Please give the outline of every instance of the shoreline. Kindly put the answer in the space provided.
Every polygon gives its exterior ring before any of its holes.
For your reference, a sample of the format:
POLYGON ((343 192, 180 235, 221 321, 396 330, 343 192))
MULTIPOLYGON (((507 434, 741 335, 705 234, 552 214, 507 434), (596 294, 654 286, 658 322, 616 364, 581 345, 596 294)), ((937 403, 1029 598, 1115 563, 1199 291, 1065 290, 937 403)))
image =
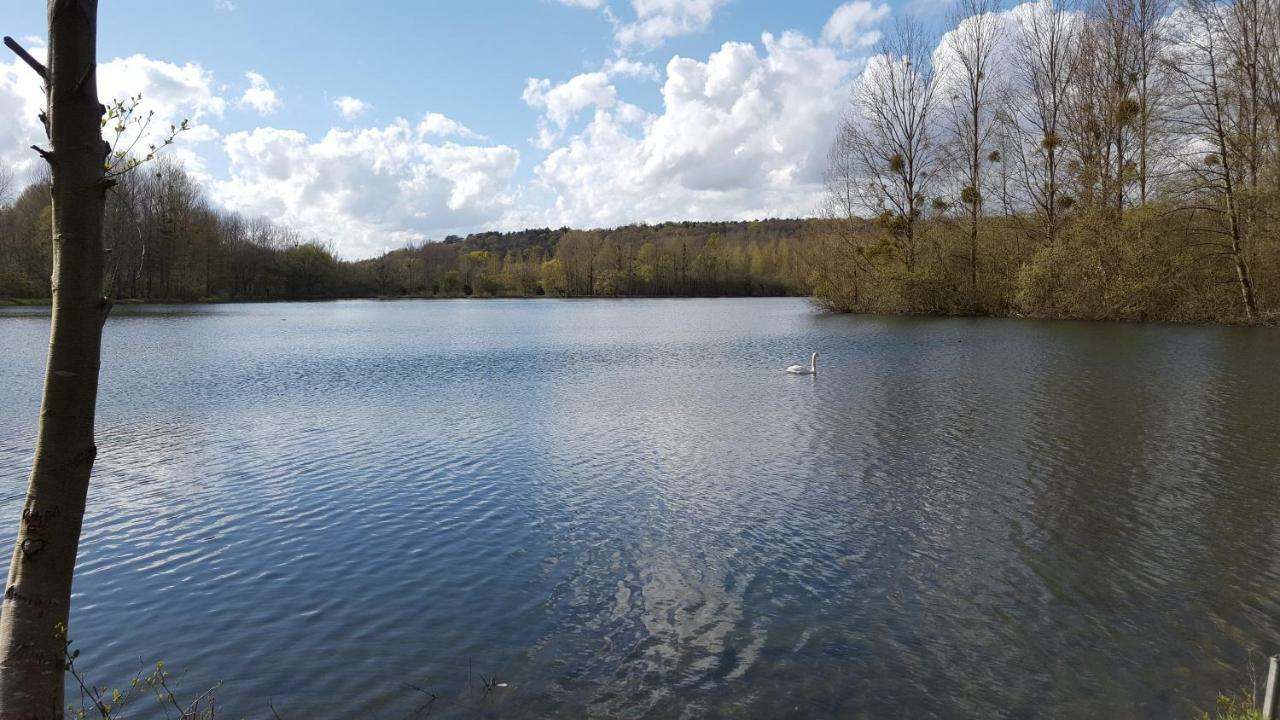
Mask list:
MULTIPOLYGON (((204 305, 318 303, 359 300, 385 302, 414 301, 499 301, 522 300, 594 301, 605 300, 706 300, 729 299, 797 299, 807 301, 817 313, 834 316, 842 315, 891 318, 986 319, 1099 323, 1149 326, 1273 328, 1280 326, 1280 317, 1268 317, 1250 321, 1244 319, 1183 321, 1137 318, 1094 318, 1060 314, 988 313, 974 312, 964 313, 878 312, 874 311, 848 312, 829 310, 820 306, 813 296, 787 295, 691 295, 576 296, 524 295, 500 296, 429 295, 406 295, 402 296, 345 296, 302 298, 213 298, 181 299, 116 299, 115 305, 204 305)), ((0 309, 10 307, 50 307, 50 298, 0 298, 0 309)))

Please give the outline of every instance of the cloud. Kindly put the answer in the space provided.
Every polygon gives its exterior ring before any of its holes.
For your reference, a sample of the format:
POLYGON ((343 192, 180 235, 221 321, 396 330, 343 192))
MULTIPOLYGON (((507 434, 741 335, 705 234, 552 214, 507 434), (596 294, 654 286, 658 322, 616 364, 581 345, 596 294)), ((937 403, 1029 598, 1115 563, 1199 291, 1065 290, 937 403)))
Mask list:
POLYGON ((716 11, 730 0, 632 0, 631 4, 636 16, 634 22, 626 23, 620 21, 609 12, 609 17, 615 24, 615 39, 621 47, 657 48, 668 38, 704 31, 710 24, 716 11))
POLYGON ((372 108, 372 106, 362 100, 349 96, 342 96, 333 101, 333 104, 343 118, 348 120, 352 120, 360 116, 372 108))
MULTIPOLYGON (((611 82, 615 77, 630 77, 657 81, 662 76, 653 65, 616 56, 605 63, 602 70, 579 74, 557 85, 544 78, 529 78, 521 97, 528 106, 545 110, 538 122, 538 135, 531 141, 540 149, 551 149, 563 136, 564 132, 573 121, 589 108, 608 109, 619 105, 617 89, 611 82)), ((633 115, 642 111, 630 105, 624 112, 633 115)))
POLYGON ((214 0, 213 5, 216 11, 227 13, 233 12, 238 9, 238 5, 232 0, 214 0))
POLYGON ((521 99, 531 107, 544 109, 544 115, 539 120, 539 136, 534 142, 539 148, 548 149, 557 141, 570 122, 583 110, 590 107, 605 108, 613 107, 617 101, 617 89, 610 83, 608 74, 602 71, 579 74, 564 82, 554 86, 549 79, 528 79, 521 99))
POLYGON ((240 107, 250 107, 263 116, 274 114, 283 104, 266 78, 262 75, 254 71, 249 71, 244 75, 251 85, 245 90, 238 103, 240 107))
POLYGON ((824 26, 821 38, 828 43, 840 43, 844 48, 872 46, 879 41, 883 34, 873 28, 891 13, 889 6, 883 3, 874 5, 866 0, 854 0, 838 7, 824 26))
MULTIPOLYGON (((992 14, 990 20, 994 20, 994 33, 998 40, 993 49, 993 57, 989 67, 990 81, 996 86, 1014 82, 1025 69, 1026 63, 1019 45, 1019 37, 1025 32, 1030 32, 1034 24, 1047 25, 1053 13, 1062 9, 1047 0, 1032 0, 992 14)), ((942 35, 931 56, 938 83, 937 97, 946 98, 963 91, 964 75, 959 53, 964 30, 970 31, 977 18, 969 17, 942 35)), ((1066 11, 1063 21, 1076 32, 1076 26, 1084 21, 1084 14, 1078 10, 1066 11)))
POLYGON ((627 22, 619 18, 604 0, 554 0, 560 4, 572 7, 602 11, 606 19, 613 25, 615 40, 621 48, 653 49, 663 44, 666 39, 704 31, 710 24, 716 11, 731 0, 631 0, 630 7, 635 16, 634 20, 627 22))
MULTIPOLYGON (((122 95, 139 91, 166 121, 190 117, 207 133, 172 149, 205 184, 215 203, 251 216, 265 215, 317 237, 333 240, 345 258, 368 256, 408 242, 495 227, 596 226, 677 219, 729 219, 810 214, 820 202, 826 154, 852 78, 862 62, 840 48, 841 40, 820 43, 795 33, 764 34, 756 43, 729 42, 703 58, 676 57, 658 67, 621 52, 595 69, 562 79, 529 78, 522 93, 523 102, 539 111, 537 144, 548 151, 527 182, 516 182, 521 156, 515 148, 488 140, 455 119, 434 112, 381 125, 337 127, 321 134, 274 127, 213 129, 230 102, 267 114, 282 105, 266 78, 256 72, 247 74, 249 89, 219 90, 212 75, 197 64, 179 65, 138 56, 110 61, 99 70, 103 88, 122 95), (661 105, 652 113, 626 100, 627 78, 661 82, 661 105), (189 142, 220 138, 219 144, 189 142)), ((35 116, 43 101, 38 79, 17 61, 0 65, 0 160, 36 163, 27 146, 43 137, 35 116)), ((677 16, 690 3, 637 1, 637 20, 677 16)), ((358 122, 370 106, 357 98, 341 97, 331 102, 347 121, 358 122)), ((706 22, 723 2, 704 3, 706 22)))
POLYGON ((608 76, 605 72, 593 72, 577 75, 563 83, 554 85, 547 79, 529 79, 521 97, 530 107, 544 108, 547 118, 563 129, 580 110, 591 106, 610 107, 616 102, 616 88, 610 84, 608 76))
POLYGON ((465 145, 437 139, 444 132, 457 135, 466 128, 442 115, 428 115, 417 125, 400 118, 386 126, 349 130, 333 129, 317 142, 298 131, 267 127, 229 134, 223 143, 229 163, 229 179, 214 183, 212 197, 227 208, 253 216, 266 215, 316 237, 332 239, 343 257, 365 257, 405 243, 494 225, 513 202, 511 182, 519 163, 519 152, 509 147, 465 145))
POLYGON ((551 196, 550 208, 524 207, 508 216, 506 224, 600 226, 659 220, 746 218, 812 214, 821 199, 826 156, 857 63, 798 34, 788 32, 779 37, 762 35, 763 56, 754 44, 727 42, 704 61, 675 57, 668 64, 662 93, 664 113, 654 116, 622 101, 596 102, 594 116, 582 131, 558 146, 534 169, 538 187, 551 196))
POLYGON ((428 113, 418 125, 418 129, 422 134, 443 137, 455 136, 462 138, 477 140, 485 140, 484 136, 477 134, 462 124, 440 113, 428 113))
MULTIPOLYGON (((135 115, 142 117, 154 112, 150 130, 138 146, 145 147, 148 139, 164 134, 170 124, 178 124, 184 119, 191 121, 192 129, 178 137, 181 145, 215 140, 219 135, 210 123, 223 115, 227 101, 216 92, 213 75, 198 64, 188 63, 182 65, 149 58, 140 54, 101 63, 97 73, 100 98, 106 103, 142 95, 135 115)), ((26 179, 36 167, 37 159, 28 146, 44 141, 44 132, 36 116, 46 102, 39 80, 26 65, 15 59, 9 64, 0 64, 0 162, 12 167, 20 178, 26 179)), ((35 47, 29 49, 39 60, 45 57, 45 48, 35 47)))
POLYGON ((189 63, 182 65, 156 60, 138 54, 124 58, 118 58, 101 65, 98 71, 100 97, 107 101, 141 95, 140 112, 155 112, 153 125, 162 129, 186 119, 193 125, 193 130, 183 136, 189 141, 216 139, 217 133, 207 122, 222 117, 226 107, 226 100, 216 92, 213 74, 197 64, 189 63))
MULTIPOLYGON (((0 64, 0 164, 12 168, 17 181, 25 182, 36 167, 37 156, 28 147, 33 144, 44 139, 44 134, 36 115, 43 109, 45 100, 39 79, 32 70, 19 59, 14 58, 9 64, 0 64)), ((43 60, 45 53, 44 48, 30 47, 31 55, 43 60)))
POLYGON ((635 61, 622 57, 616 57, 606 62, 603 71, 611 77, 621 76, 641 78, 655 81, 660 79, 660 72, 651 64, 635 61))

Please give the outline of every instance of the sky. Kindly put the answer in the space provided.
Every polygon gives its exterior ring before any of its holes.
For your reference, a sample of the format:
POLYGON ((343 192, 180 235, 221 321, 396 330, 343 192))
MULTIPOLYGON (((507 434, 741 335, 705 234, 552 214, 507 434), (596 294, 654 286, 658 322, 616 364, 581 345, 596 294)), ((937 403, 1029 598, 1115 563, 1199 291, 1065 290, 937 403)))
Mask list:
MULTIPOLYGON (((332 244, 345 259, 365 258, 396 247, 475 231, 567 226, 587 228, 673 220, 736 220, 813 215, 820 202, 825 158, 852 82, 897 13, 930 8, 863 0, 377 0, 358 3, 333 0, 118 0, 99 4, 99 91, 104 100, 141 94, 160 131, 185 118, 192 126, 170 150, 200 182, 211 205, 253 216, 265 216, 332 244)), ((0 59, 0 162, 29 178, 39 161, 28 146, 43 139, 36 115, 44 100, 35 75, 12 55, 0 59)), ((0 5, 0 32, 14 37, 43 57, 46 2, 7 0, 0 5)))

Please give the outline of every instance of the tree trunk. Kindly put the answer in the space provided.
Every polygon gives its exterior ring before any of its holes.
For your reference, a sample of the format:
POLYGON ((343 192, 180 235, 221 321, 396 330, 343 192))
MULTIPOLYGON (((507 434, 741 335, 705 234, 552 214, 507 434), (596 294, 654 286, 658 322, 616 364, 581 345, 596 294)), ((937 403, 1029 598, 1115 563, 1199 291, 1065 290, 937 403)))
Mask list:
POLYGON ((979 83, 986 81, 980 72, 976 72, 971 82, 970 100, 971 106, 971 130, 970 185, 972 189, 969 237, 970 300, 971 310, 976 310, 977 306, 976 280, 977 276, 976 261, 978 232, 982 198, 981 166, 982 135, 980 130, 982 97, 979 83))
POLYGON ((47 83, 47 127, 53 150, 43 154, 52 166, 52 218, 53 258, 51 338, 34 461, 0 612, 0 718, 26 719, 63 718, 64 638, 69 615, 72 581, 91 468, 95 459, 94 424, 102 327, 110 305, 102 295, 104 258, 102 239, 103 210, 109 182, 104 176, 105 146, 99 124, 105 110, 98 100, 95 73, 97 0, 49 0, 49 61, 47 83))
POLYGON ((1232 188, 1230 177, 1228 171, 1226 187, 1226 199, 1231 242, 1231 252, 1234 268, 1241 293, 1247 321, 1254 322, 1257 318, 1258 312, 1254 288, 1250 271, 1245 257, 1238 204, 1232 188))

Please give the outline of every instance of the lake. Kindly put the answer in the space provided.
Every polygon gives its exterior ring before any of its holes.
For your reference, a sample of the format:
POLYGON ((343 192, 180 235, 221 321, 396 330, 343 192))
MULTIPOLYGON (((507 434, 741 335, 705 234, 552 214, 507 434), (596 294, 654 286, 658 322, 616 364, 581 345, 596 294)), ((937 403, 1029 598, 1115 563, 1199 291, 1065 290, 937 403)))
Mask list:
MULTIPOLYGON (((97 684, 126 684, 141 664, 163 659, 192 694, 222 679, 220 716, 282 717, 406 717, 436 693, 430 717, 1185 717, 1249 682, 1249 661, 1265 674, 1265 654, 1280 652, 1280 333, 1272 329, 1149 326, 980 319, 912 319, 823 315, 796 299, 624 301, 427 301, 117 307, 106 328, 95 469, 77 573, 71 631, 81 666, 97 684), (786 376, 782 371, 820 351, 817 377, 786 376)), ((11 548, 33 446, 48 326, 46 308, 0 308, 0 539, 11 548)))

